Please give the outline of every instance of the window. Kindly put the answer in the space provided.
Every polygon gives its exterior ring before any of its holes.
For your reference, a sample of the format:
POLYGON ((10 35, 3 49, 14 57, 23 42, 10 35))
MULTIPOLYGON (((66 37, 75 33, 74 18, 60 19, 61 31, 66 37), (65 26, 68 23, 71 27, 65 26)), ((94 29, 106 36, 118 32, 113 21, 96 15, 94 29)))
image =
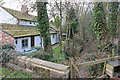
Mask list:
POLYGON ((22 48, 28 47, 28 39, 23 39, 22 42, 22 48))
POLYGON ((32 24, 32 22, 29 23, 32 24))
POLYGON ((55 35, 53 33, 53 39, 55 35))
POLYGON ((18 41, 16 39, 15 43, 17 44, 18 41))

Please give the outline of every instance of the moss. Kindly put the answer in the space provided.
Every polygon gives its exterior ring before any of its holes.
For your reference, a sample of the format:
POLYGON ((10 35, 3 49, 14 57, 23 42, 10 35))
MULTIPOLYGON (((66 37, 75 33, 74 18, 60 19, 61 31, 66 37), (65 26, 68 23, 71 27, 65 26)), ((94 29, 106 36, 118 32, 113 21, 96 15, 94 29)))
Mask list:
POLYGON ((36 21, 35 17, 27 13, 22 13, 22 12, 11 9, 3 7, 2 8, 12 15, 18 19, 23 20, 25 20, 36 21))
MULTIPOLYGON (((14 37, 19 37, 26 36, 35 35, 39 35, 40 33, 37 29, 37 28, 29 26, 22 26, 14 24, 15 25, 11 24, 2 24, 2 27, 3 31, 4 31, 9 34, 13 36, 14 37)), ((55 33, 57 32, 51 31, 49 32, 51 33, 55 33)))

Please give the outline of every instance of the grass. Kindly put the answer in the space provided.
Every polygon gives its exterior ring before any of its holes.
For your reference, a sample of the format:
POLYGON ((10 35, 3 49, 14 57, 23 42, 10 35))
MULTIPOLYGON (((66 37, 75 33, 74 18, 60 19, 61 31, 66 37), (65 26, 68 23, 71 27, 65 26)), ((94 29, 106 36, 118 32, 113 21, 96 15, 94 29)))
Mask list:
POLYGON ((0 68, 0 78, 32 78, 32 76, 28 74, 24 74, 23 72, 19 71, 10 71, 9 69, 5 68, 0 68))
POLYGON ((62 53, 59 52, 60 48, 61 47, 57 47, 53 49, 54 53, 53 54, 54 59, 59 59, 63 61, 65 60, 65 55, 62 51, 62 53))

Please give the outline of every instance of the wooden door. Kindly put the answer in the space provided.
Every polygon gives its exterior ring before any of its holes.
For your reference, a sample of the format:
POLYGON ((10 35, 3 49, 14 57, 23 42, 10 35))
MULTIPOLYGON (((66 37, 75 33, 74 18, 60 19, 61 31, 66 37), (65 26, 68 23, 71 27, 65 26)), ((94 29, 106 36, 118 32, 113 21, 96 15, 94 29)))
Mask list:
POLYGON ((34 36, 31 36, 31 47, 34 47, 34 36))

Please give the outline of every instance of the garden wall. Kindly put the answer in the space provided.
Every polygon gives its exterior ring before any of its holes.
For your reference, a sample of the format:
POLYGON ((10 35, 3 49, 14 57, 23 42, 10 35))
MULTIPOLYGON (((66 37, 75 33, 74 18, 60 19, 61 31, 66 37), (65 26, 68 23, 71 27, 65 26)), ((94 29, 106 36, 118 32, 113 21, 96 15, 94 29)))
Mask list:
POLYGON ((14 59, 16 60, 13 60, 8 63, 7 62, 7 67, 12 68, 14 70, 20 70, 26 73, 34 74, 35 76, 35 74, 39 77, 54 78, 68 78, 69 76, 70 69, 69 66, 64 65, 51 62, 45 61, 40 59, 34 58, 29 58, 25 56, 20 56, 18 57, 14 59))

